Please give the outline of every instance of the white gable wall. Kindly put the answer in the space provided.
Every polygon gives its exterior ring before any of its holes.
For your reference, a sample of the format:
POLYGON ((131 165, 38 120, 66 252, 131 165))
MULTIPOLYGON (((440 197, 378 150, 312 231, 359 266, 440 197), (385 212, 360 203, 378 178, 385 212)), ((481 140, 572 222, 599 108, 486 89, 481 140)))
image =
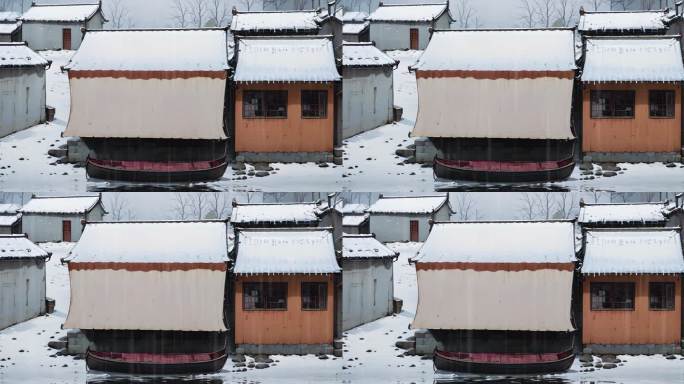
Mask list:
POLYGON ((451 214, 447 203, 436 212, 432 214, 371 214, 370 221, 370 232, 375 234, 377 240, 384 243, 395 242, 403 242, 410 241, 410 223, 413 219, 418 221, 419 241, 424 242, 428 237, 430 230, 430 218, 434 221, 449 221, 451 214))
POLYGON ((22 26, 22 31, 23 39, 27 42, 28 46, 34 50, 54 50, 63 48, 62 31, 67 28, 71 29, 71 41, 72 49, 76 50, 79 48, 83 38, 83 32, 80 30, 84 27, 89 30, 102 29, 104 25, 104 20, 100 12, 84 23, 80 22, 73 23, 69 22, 38 22, 32 21, 24 22, 22 26))
POLYGON ((45 68, 38 66, 27 68, 0 68, 0 138, 40 123, 45 120, 46 88, 45 68))
POLYGON ((46 281, 45 261, 31 260, 6 260, 0 261, 0 330, 15 324, 28 320, 44 313, 45 309, 46 281))
POLYGON ((346 67, 343 71, 343 138, 345 139, 388 123, 392 121, 394 100, 393 79, 393 71, 391 67, 375 67, 353 68, 346 67))
POLYGON ((391 50, 400 50, 409 49, 410 45, 410 29, 417 28, 419 35, 419 49, 423 50, 427 47, 430 37, 429 28, 440 29, 450 29, 450 21, 447 11, 434 22, 387 22, 371 21, 370 26, 370 40, 375 43, 377 48, 384 51, 391 50))
POLYGON ((83 229, 82 220, 91 221, 103 221, 104 212, 100 205, 96 205, 89 214, 66 214, 62 215, 52 214, 46 214, 24 213, 22 220, 23 231, 27 234, 28 238, 34 242, 57 242, 63 240, 62 225, 63 220, 67 220, 71 221, 71 241, 76 242, 80 239, 83 229))
POLYGON ((343 260, 343 332, 358 326, 392 314, 392 303, 394 294, 393 287, 393 263, 391 258, 370 260, 343 260))

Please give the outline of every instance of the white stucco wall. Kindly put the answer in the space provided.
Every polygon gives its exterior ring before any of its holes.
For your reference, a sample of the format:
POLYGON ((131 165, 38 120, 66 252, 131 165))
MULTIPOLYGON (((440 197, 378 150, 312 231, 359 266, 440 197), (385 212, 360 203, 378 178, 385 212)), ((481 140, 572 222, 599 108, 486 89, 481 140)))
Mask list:
POLYGON ((80 46, 83 36, 82 27, 91 30, 102 29, 104 24, 104 20, 99 12, 88 21, 84 23, 52 22, 24 22, 22 26, 23 39, 26 41, 29 47, 35 50, 51 50, 63 48, 62 31, 67 28, 71 29, 71 42, 73 50, 77 50, 80 46))
POLYGON ((437 221, 449 221, 451 214, 447 203, 433 215, 427 214, 371 214, 370 221, 370 230, 376 237, 379 241, 384 243, 391 242, 402 242, 410 240, 410 221, 415 220, 419 221, 419 241, 423 242, 426 240, 430 230, 430 219, 437 221))
POLYGON ((347 138, 388 123, 392 121, 394 99, 393 82, 393 72, 391 67, 371 67, 369 68, 345 68, 343 72, 343 138, 347 138))
POLYGON ((392 313, 393 287, 393 271, 391 258, 382 260, 344 260, 343 265, 343 332, 350 329, 386 316, 392 313))
POLYGON ((31 319, 45 312, 46 277, 45 272, 45 263, 43 259, 35 260, 10 260, 0 261, 0 330, 12 325, 31 319))
POLYGON ((90 222, 103 220, 104 212, 100 205, 98 205, 90 211, 87 215, 75 215, 37 214, 25 213, 22 218, 23 231, 27 234, 28 238, 34 242, 54 242, 63 240, 62 225, 62 220, 67 220, 71 221, 71 242, 77 242, 80 238, 83 228, 81 221, 85 220, 90 222))
POLYGON ((45 121, 46 88, 45 67, 31 67, 29 68, 0 68, 0 138, 27 128, 45 121))
POLYGON ((398 50, 409 49, 410 45, 410 28, 417 28, 419 35, 419 49, 423 50, 426 48, 430 38, 429 28, 440 29, 450 29, 450 20, 446 11, 442 16, 433 22, 383 22, 371 21, 370 26, 370 40, 374 42, 379 49, 384 50, 398 50))

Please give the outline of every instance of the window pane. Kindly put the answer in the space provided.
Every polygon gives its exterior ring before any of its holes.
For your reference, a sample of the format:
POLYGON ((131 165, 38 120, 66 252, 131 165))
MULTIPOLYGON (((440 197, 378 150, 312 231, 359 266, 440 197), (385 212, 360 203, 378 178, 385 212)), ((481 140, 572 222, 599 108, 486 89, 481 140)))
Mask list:
POLYGON ((267 117, 287 117, 287 91, 266 91, 266 104, 265 108, 267 117))
POLYGON ((634 117, 635 91, 591 91, 591 118, 612 118, 634 117))
POLYGON ((674 100, 675 100, 675 91, 649 91, 649 108, 651 117, 668 117, 673 118, 675 114, 674 110, 675 106, 674 100))
POLYGON ((243 94, 243 117, 249 118, 260 117, 264 117, 264 112, 262 107, 263 103, 263 93, 256 91, 245 91, 243 94))
POLYGON ((243 283, 243 308, 246 310, 264 310, 287 309, 287 283, 274 283, 267 282, 263 283, 243 283))
POLYGON ((302 283, 302 309, 307 310, 325 310, 327 306, 327 283, 302 283))
POLYGON ((302 117, 309 118, 325 118, 327 115, 327 91, 323 90, 319 90, 313 91, 309 90, 301 91, 302 117))
POLYGON ((243 117, 247 118, 264 117, 287 117, 287 91, 244 91, 243 96, 243 117))
POLYGON ((659 310, 674 310, 675 290, 675 283, 671 282, 653 282, 649 284, 649 305, 650 309, 659 310))
POLYGON ((591 303, 591 310, 630 310, 634 309, 634 303, 635 287, 634 283, 590 283, 591 303))

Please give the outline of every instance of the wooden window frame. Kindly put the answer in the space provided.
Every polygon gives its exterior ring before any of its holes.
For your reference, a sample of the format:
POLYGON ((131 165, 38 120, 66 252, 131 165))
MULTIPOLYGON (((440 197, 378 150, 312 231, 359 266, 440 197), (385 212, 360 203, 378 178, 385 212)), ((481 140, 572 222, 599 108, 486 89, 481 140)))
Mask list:
POLYGON ((252 120, 257 119, 288 119, 289 95, 287 90, 242 90, 242 115, 243 119, 248 119, 252 120), (284 106, 285 107, 283 116, 272 116, 268 115, 268 111, 266 99, 266 94, 281 94, 285 101, 284 106), (249 116, 247 114, 247 106, 248 94, 260 94, 261 102, 260 100, 261 107, 264 112, 263 116, 259 115, 249 116))
MULTIPOLYGON (((675 282, 669 281, 662 281, 657 282, 649 282, 649 289, 648 293, 649 303, 649 311, 675 311, 676 305, 676 286, 675 282), (672 296, 671 301, 671 307, 656 308, 653 306, 652 299, 653 295, 652 294, 654 285, 671 286, 671 291, 672 296)), ((665 287, 665 295, 667 295, 668 291, 665 287)))
POLYGON ((328 301, 328 282, 302 282, 300 287, 301 291, 301 311, 326 311, 328 306, 327 307, 328 301), (323 288, 322 303, 323 305, 316 308, 305 308, 305 299, 304 301, 305 293, 305 286, 317 286, 319 290, 322 286, 323 288))
POLYGON ((649 107, 649 118, 654 119, 675 119, 676 115, 676 92, 673 90, 649 90, 649 101, 648 105, 649 107), (653 116, 653 98, 655 93, 661 93, 665 94, 666 110, 668 109, 668 99, 667 95, 670 94, 672 95, 671 102, 672 100, 672 115, 658 116, 653 116))
POLYGON ((635 311, 636 303, 636 284, 633 282, 590 282, 589 294, 590 296, 590 311, 595 311, 600 312, 604 311, 613 312, 617 311, 621 312, 626 311, 635 311), (605 286, 608 285, 622 285, 628 287, 631 291, 631 307, 617 308, 597 308, 594 304, 594 294, 595 288, 598 290, 600 286, 605 286))
MULTIPOLYGON (((268 311, 266 312, 279 311, 288 311, 288 302, 289 284, 286 282, 242 282, 242 308, 244 311, 253 312, 268 311), (259 290, 264 290, 265 287, 272 286, 280 286, 281 290, 284 285, 284 299, 285 299, 283 308, 248 308, 246 302, 247 297, 247 293, 250 289, 249 286, 257 286, 259 290)), ((268 298, 268 289, 266 292, 260 291, 259 294, 260 298, 263 298, 265 305, 268 303, 267 296, 268 298)))
POLYGON ((301 118, 304 119, 327 119, 328 115, 328 89, 324 90, 303 90, 300 92, 301 118), (324 99, 322 104, 323 108, 323 112, 322 115, 314 116, 305 116, 304 105, 305 105, 304 98, 307 93, 313 94, 324 95, 324 99))
MULTIPOLYGON (((590 100, 589 111, 591 119, 615 119, 619 120, 628 119, 636 119, 636 90, 590 90, 590 100), (594 112, 594 106, 597 101, 597 98, 601 97, 601 94, 618 94, 616 93, 630 94, 632 101, 632 112, 631 116, 596 116, 594 112)), ((612 110, 615 111, 614 105, 614 101, 612 110)))

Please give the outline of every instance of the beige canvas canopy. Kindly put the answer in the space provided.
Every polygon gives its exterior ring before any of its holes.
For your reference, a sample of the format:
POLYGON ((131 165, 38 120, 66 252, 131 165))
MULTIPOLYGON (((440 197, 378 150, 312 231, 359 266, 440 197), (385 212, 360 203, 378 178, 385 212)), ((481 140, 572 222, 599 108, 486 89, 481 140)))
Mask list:
POLYGON ((550 29, 546 30, 516 30, 438 31, 434 33, 426 50, 412 69, 416 71, 419 99, 418 114, 413 136, 456 138, 533 139, 549 139, 566 140, 575 138, 570 126, 573 88, 576 67, 574 59, 574 41, 572 29, 550 29))
POLYGON ((574 252, 573 224, 569 222, 503 222, 499 223, 439 223, 435 224, 426 242, 415 258, 418 284, 418 305, 412 328, 459 330, 561 331, 570 331, 574 329, 571 320, 571 305, 574 264, 575 259, 574 252))
POLYGON ((80 240, 68 256, 71 293, 69 312, 63 327, 70 328, 108 330, 148 330, 221 332, 226 330, 223 317, 227 260, 227 233, 226 224, 222 222, 139 222, 135 223, 95 223, 87 224, 80 240))
POLYGON ((124 31, 88 31, 79 50, 65 68, 69 71, 71 94, 71 110, 68 124, 64 135, 91 138, 135 138, 226 140, 223 124, 225 95, 227 83, 227 38, 225 30, 128 30, 124 31))

